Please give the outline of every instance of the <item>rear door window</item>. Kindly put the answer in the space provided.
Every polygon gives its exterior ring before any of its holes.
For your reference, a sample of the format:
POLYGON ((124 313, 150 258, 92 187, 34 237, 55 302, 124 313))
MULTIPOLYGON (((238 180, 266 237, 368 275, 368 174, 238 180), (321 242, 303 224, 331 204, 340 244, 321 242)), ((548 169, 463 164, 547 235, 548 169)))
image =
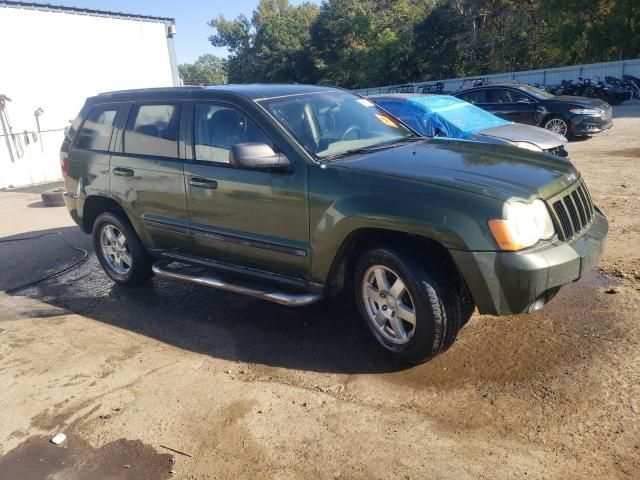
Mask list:
POLYGON ((91 109, 76 137, 74 147, 80 149, 100 151, 108 151, 112 134, 117 111, 117 107, 113 106, 97 106, 91 109))
POLYGON ((124 153, 168 157, 178 157, 178 146, 180 123, 180 108, 179 104, 144 104, 134 106, 130 115, 124 135, 124 153))

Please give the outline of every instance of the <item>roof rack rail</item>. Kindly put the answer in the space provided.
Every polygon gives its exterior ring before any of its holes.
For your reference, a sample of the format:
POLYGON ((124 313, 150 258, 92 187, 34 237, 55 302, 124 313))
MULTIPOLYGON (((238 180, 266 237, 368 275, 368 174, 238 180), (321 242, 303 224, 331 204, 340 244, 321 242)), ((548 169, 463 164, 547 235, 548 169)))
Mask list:
POLYGON ((102 92, 97 95, 108 95, 124 93, 138 93, 152 91, 157 92, 168 91, 172 91, 185 89, 202 89, 206 87, 200 86, 195 85, 193 86, 185 86, 163 87, 137 88, 138 89, 125 89, 112 91, 102 92))

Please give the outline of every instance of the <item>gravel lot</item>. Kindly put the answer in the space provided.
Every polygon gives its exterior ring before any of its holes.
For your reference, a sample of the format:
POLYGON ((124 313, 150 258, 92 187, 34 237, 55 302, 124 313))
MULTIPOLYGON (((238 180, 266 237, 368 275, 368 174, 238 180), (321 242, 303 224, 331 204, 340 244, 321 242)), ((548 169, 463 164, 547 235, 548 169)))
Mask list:
MULTIPOLYGON (((214 290, 156 279, 142 288, 128 289, 115 286, 102 272, 94 255, 70 273, 12 294, 0 293, 0 479, 137 479, 315 478, 326 479, 405 479, 640 478, 640 105, 636 102, 615 107, 614 129, 569 145, 571 158, 582 172, 595 200, 610 218, 608 249, 598 271, 565 288, 541 313, 501 318, 475 316, 449 351, 429 363, 410 369, 391 364, 369 339, 351 306, 334 304, 294 310, 214 290), (63 430, 69 438, 60 448, 48 443, 50 436, 63 430)), ((90 239, 74 227, 64 208, 42 208, 35 189, 0 192, 0 237, 61 231, 69 243, 90 250, 90 239)), ((38 239, 0 243, 0 291, 24 284, 81 257, 56 235, 38 239)))

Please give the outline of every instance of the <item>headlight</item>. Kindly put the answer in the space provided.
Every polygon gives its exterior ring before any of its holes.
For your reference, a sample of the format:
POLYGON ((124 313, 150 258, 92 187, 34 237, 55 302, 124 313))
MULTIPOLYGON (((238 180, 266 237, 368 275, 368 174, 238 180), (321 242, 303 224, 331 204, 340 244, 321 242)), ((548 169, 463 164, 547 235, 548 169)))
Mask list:
POLYGON ((603 111, 599 109, 580 108, 576 108, 574 109, 570 109, 570 112, 579 115, 597 116, 601 116, 603 112, 603 111))
POLYGON ((541 152, 543 151, 539 146, 528 142, 520 141, 518 142, 512 142, 514 146, 532 151, 541 152))
POLYGON ((516 202, 506 204, 506 219, 493 219, 488 222, 490 232, 501 250, 515 251, 532 246, 543 239, 547 239, 553 236, 555 232, 554 226, 545 203, 541 200, 536 200, 531 203, 516 202))

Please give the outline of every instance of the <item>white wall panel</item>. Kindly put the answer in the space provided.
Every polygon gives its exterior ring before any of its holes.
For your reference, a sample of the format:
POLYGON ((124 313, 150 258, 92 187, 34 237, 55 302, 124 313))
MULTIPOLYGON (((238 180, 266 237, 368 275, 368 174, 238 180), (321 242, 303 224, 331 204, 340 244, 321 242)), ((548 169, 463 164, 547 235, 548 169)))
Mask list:
MULTIPOLYGON (((13 100, 6 105, 14 133, 37 129, 33 113, 39 106, 45 112, 40 118, 42 130, 64 129, 80 110, 86 97, 105 91, 122 89, 169 86, 173 85, 172 71, 166 36, 166 25, 160 21, 146 21, 6 7, 0 6, 0 92, 13 100)), ((60 179, 58 153, 63 137, 62 131, 43 134, 44 154, 39 144, 23 145, 23 155, 12 164, 3 138, 0 138, 0 187, 16 186, 60 179)))

